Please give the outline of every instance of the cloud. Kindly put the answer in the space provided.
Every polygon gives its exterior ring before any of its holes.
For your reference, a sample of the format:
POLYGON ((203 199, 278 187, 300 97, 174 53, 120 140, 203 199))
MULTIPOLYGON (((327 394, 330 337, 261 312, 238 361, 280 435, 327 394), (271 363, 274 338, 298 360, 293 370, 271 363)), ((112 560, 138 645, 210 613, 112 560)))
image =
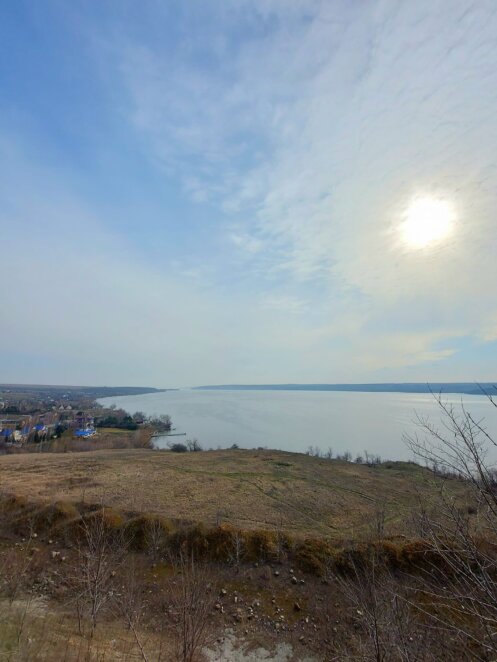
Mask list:
MULTIPOLYGON (((384 1, 365 3, 275 0, 149 6, 130 25, 129 12, 114 8, 110 20, 88 21, 95 64, 108 87, 108 107, 124 125, 130 141, 115 160, 144 157, 156 177, 155 195, 175 224, 151 224, 145 211, 141 231, 150 245, 162 239, 174 255, 154 262, 141 239, 110 223, 105 212, 119 208, 119 197, 82 196, 80 182, 31 146, 0 142, 10 164, 2 166, 3 300, 7 308, 27 302, 0 330, 3 346, 12 352, 38 353, 89 371, 84 381, 147 381, 150 374, 157 385, 228 381, 367 381, 381 375, 418 375, 423 381, 455 374, 465 338, 481 344, 495 340, 497 272, 494 212, 497 200, 496 141, 492 111, 497 101, 496 12, 492 2, 435 2, 399 3, 384 1), (450 201, 456 210, 456 225, 449 242, 421 251, 409 251, 398 232, 405 208, 416 195, 433 195, 450 201), (182 214, 171 208, 163 187, 195 203, 182 214), (20 268, 19 245, 29 257, 20 268), (198 237, 198 246, 192 254, 190 237, 198 237), (15 290, 5 280, 16 273, 15 290)), ((116 186, 139 188, 141 161, 127 181, 116 167, 116 186)), ((149 189, 141 193, 144 210, 148 203, 149 189)))
POLYGON ((303 312, 306 306, 306 302, 293 296, 282 296, 268 295, 261 298, 261 308, 270 310, 286 312, 294 314, 299 314, 303 312))
MULTIPOLYGON (((177 143, 198 159, 195 171, 206 170, 204 181, 223 179, 223 189, 216 190, 225 211, 250 219, 230 240, 258 258, 252 267, 294 282, 326 283, 330 297, 349 297, 352 310, 356 293, 367 301, 370 327, 380 315, 412 318, 409 308, 449 340, 451 325, 474 337, 489 337, 487 332, 497 280, 493 215, 496 203, 495 143, 491 110, 497 100, 497 51, 491 43, 497 22, 493 4, 458 1, 448 10, 446 3, 372 3, 352 8, 349 3, 337 3, 332 12, 328 3, 299 3, 291 18, 286 15, 287 4, 271 3, 265 16, 274 19, 272 30, 254 30, 228 60, 205 71, 189 65, 172 76, 154 73, 151 99, 149 75, 141 76, 143 66, 127 67, 127 80, 138 117, 158 142, 177 143), (434 195, 450 200, 458 212, 456 232, 447 244, 420 252, 409 251, 401 242, 399 228, 404 208, 418 194, 434 195)), ((447 357, 453 349, 413 351, 419 362, 447 357)), ((159 50, 147 52, 147 70, 168 67, 159 50)), ((215 15, 212 22, 240 20, 240 12, 232 8, 215 15)), ((379 351, 371 338, 371 353, 379 351)), ((404 335, 394 351, 400 353, 404 335)))

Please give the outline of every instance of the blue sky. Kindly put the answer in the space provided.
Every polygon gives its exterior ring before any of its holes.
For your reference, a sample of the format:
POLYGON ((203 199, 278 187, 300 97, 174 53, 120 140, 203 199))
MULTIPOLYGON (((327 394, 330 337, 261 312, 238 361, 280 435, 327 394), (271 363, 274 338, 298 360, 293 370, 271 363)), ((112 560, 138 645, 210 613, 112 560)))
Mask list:
POLYGON ((0 382, 175 385, 231 383, 493 380, 497 374, 497 233, 496 208, 497 8, 492 0, 436 2, 277 0, 176 1, 26 2, 20 0, 0 5, 0 293, 0 382), (451 223, 447 235, 420 248, 406 243, 403 231, 409 210, 420 197, 450 205, 451 223))

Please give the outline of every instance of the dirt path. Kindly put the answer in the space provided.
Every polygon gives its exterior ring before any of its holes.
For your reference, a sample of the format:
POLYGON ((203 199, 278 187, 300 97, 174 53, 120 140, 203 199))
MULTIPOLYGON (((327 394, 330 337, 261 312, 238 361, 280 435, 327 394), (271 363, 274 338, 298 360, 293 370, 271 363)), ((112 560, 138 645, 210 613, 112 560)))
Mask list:
POLYGON ((211 649, 204 651, 209 662, 317 662, 316 658, 296 656, 291 645, 287 643, 279 643, 274 651, 270 651, 262 647, 256 648, 249 648, 248 644, 242 640, 237 640, 233 633, 228 632, 223 641, 211 649))

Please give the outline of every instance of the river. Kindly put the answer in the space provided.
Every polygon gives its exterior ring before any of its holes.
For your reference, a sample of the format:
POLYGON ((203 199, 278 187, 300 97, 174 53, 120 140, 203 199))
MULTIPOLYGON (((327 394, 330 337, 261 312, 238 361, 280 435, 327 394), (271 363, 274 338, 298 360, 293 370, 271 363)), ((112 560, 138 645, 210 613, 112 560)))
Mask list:
MULTIPOLYGON (((164 446, 171 440, 182 441, 187 438, 197 438, 204 448, 226 448, 235 443, 244 448, 265 447, 305 453, 310 445, 319 447, 322 451, 333 450, 334 454, 349 451, 352 455, 363 454, 365 449, 386 459, 410 459, 414 456, 403 441, 404 435, 420 432, 415 423, 416 415, 427 417, 437 425, 441 425, 438 406, 430 394, 288 391, 199 390, 184 389, 144 395, 105 398, 98 401, 107 406, 113 404, 131 413, 142 411, 148 414, 170 414, 176 432, 185 432, 187 437, 159 438, 158 445, 164 446)), ((484 396, 468 396, 462 396, 466 408, 478 420, 483 419, 488 432, 497 439, 497 412, 484 396)), ((443 400, 456 406, 461 404, 461 395, 447 395, 443 400)))

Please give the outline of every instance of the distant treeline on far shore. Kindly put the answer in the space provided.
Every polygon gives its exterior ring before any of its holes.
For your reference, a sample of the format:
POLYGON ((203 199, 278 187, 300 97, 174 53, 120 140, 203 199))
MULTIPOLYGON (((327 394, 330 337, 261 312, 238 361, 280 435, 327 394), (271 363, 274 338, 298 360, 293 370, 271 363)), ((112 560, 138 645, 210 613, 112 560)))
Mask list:
POLYGON ((404 393, 425 394, 434 393, 475 395, 496 394, 496 382, 474 383, 464 383, 460 382, 454 383, 447 382, 433 383, 382 383, 360 384, 252 384, 209 385, 196 387, 196 389, 211 390, 268 390, 291 391, 332 391, 386 393, 404 393))

